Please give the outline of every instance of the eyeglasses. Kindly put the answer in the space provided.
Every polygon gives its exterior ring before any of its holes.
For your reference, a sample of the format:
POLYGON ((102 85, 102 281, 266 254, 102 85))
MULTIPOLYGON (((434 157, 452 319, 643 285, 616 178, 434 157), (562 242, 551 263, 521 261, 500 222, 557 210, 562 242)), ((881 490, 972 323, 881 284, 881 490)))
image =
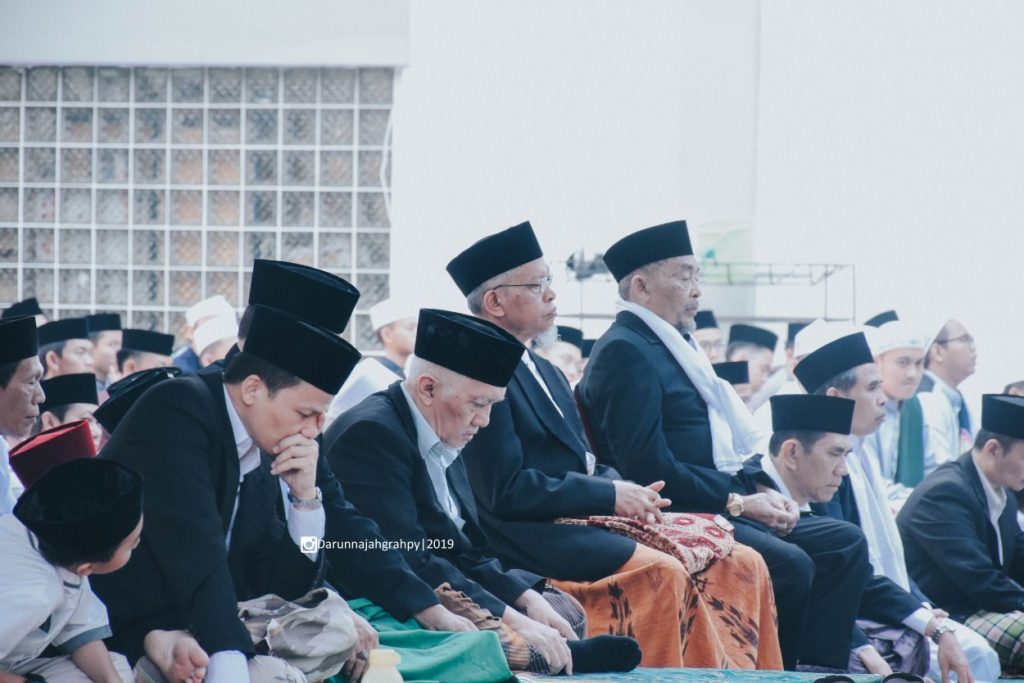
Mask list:
POLYGON ((719 340, 715 341, 699 342, 700 346, 707 352, 718 350, 725 350, 727 345, 724 340, 719 340))
POLYGON ((552 277, 548 276, 536 283, 514 284, 501 284, 496 286, 495 289, 502 287, 517 287, 526 288, 537 294, 541 294, 549 289, 553 282, 552 277))
POLYGON ((962 342, 969 346, 975 346, 975 338, 970 334, 965 334, 960 336, 944 340, 935 340, 934 343, 939 344, 946 344, 954 342, 962 342))

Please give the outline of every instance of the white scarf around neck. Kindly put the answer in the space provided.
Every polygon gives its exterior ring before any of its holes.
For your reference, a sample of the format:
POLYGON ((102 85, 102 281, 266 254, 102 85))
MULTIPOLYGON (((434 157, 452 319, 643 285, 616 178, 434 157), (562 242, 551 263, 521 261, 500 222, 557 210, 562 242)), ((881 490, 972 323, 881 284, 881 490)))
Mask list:
POLYGON ((753 452, 761 437, 756 428, 750 411, 737 394, 731 384, 717 376, 711 363, 701 349, 688 343, 677 329, 648 309, 620 298, 616 302, 616 309, 632 313, 641 319, 668 349, 681 368, 692 382, 707 405, 712 436, 713 458, 717 470, 734 474, 742 468, 743 460, 753 452))

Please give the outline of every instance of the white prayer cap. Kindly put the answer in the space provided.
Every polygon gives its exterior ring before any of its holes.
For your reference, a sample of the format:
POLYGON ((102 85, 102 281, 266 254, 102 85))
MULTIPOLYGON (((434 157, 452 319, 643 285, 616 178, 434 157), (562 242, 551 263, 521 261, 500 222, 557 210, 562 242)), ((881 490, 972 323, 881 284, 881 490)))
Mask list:
POLYGON ((877 328, 868 328, 866 332, 873 355, 877 357, 893 349, 906 348, 915 348, 926 352, 930 344, 932 338, 926 334, 922 333, 918 327, 906 321, 899 320, 886 323, 877 328))
POLYGON ((222 313, 201 323, 196 329, 193 336, 193 349, 200 354, 212 344, 227 338, 237 338, 238 330, 238 324, 235 314, 232 310, 228 313, 222 313))
POLYGON ((378 303, 369 309, 369 314, 373 330, 378 330, 384 326, 396 321, 408 318, 416 318, 419 310, 403 300, 395 298, 389 298, 378 303))
POLYGON ((842 337, 860 331, 859 327, 847 322, 834 321, 830 322, 822 319, 816 319, 800 331, 795 337, 793 354, 795 358, 800 358, 808 355, 825 345, 842 337))
POLYGON ((190 326, 194 326, 197 321, 205 317, 215 316, 226 313, 234 314, 235 310, 222 295, 217 295, 203 300, 195 304, 185 312, 186 323, 190 326))

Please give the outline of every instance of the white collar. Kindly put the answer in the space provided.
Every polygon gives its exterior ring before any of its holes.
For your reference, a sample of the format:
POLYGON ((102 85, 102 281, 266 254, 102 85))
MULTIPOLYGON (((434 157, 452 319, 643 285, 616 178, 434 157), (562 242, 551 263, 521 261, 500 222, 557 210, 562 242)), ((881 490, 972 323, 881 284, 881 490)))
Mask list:
POLYGON ((460 451, 449 447, 442 442, 422 413, 405 386, 404 381, 400 387, 412 414, 416 430, 418 451, 425 460, 430 453, 439 453, 443 464, 446 469, 458 456, 460 451))
MULTIPOLYGON (((774 457, 769 454, 762 455, 762 470, 774 481, 778 488, 780 493, 787 498, 794 500, 794 498, 787 486, 781 474, 774 463, 774 457)), ((800 511, 810 511, 810 506, 806 503, 800 507, 800 511)))
POLYGON ((230 395, 225 385, 223 389, 226 407, 233 434, 234 441, 240 458, 253 448, 254 442, 252 438, 248 433, 234 405, 230 395))
POLYGON ((998 517, 1004 509, 1008 499, 1006 491, 1004 487, 995 487, 988 479, 976 462, 975 466, 982 484, 990 513, 996 513, 993 517, 998 517))
POLYGON ((959 391, 949 385, 930 370, 926 370, 925 374, 933 380, 934 385, 947 399, 954 407, 959 407, 962 403, 962 397, 959 391))

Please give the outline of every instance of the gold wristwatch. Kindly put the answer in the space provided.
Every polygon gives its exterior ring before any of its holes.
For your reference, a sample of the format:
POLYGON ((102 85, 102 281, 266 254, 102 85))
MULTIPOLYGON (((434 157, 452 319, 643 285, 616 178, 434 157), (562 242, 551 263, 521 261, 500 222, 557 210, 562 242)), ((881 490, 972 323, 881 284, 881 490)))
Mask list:
POLYGON ((744 511, 743 499, 738 493, 730 493, 725 508, 727 514, 731 517, 740 517, 744 511))

